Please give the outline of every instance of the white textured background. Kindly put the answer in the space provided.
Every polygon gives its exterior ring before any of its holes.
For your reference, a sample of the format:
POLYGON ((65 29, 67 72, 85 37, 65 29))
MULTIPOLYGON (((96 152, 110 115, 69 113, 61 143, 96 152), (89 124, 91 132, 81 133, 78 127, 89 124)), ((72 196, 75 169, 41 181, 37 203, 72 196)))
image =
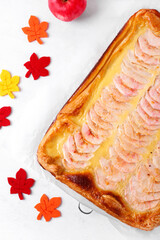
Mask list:
POLYGON ((39 166, 36 161, 36 153, 38 145, 48 127, 66 101, 73 93, 89 72, 126 21, 133 13, 141 8, 155 8, 160 11, 160 0, 88 0, 88 5, 84 14, 78 19, 69 23, 62 22, 56 19, 51 13, 48 8, 47 0, 0 0, 0 73, 3 68, 10 71, 12 75, 19 75, 21 78, 19 86, 22 91, 15 93, 17 99, 11 99, 7 96, 0 98, 0 107, 7 105, 12 106, 12 113, 9 118, 11 121, 11 126, 0 129, 0 239, 5 240, 44 240, 52 239, 57 240, 96 240, 153 239, 158 240, 160 237, 160 230, 158 228, 151 232, 144 232, 125 226, 125 225, 94 212, 90 215, 83 215, 78 209, 78 202, 46 179, 44 172, 39 166), (38 213, 34 208, 43 193, 47 193, 48 197, 61 196, 63 203, 59 209, 62 213, 62 218, 53 219, 47 223, 43 220, 37 222, 36 217, 38 213), (17 171, 21 167, 25 168, 28 173, 28 177, 32 177, 37 181, 32 190, 32 195, 25 195, 25 201, 20 201, 17 195, 9 195, 10 187, 7 182, 7 177, 14 177, 17 171), (23 65, 34 51, 39 57, 44 56, 51 56, 51 62, 49 66, 50 75, 34 81, 32 77, 28 79, 25 78, 26 69, 23 65), (49 37, 44 39, 44 44, 40 46, 37 42, 29 43, 21 28, 28 25, 28 20, 31 15, 35 15, 42 21, 49 21, 49 27, 48 31, 49 37))

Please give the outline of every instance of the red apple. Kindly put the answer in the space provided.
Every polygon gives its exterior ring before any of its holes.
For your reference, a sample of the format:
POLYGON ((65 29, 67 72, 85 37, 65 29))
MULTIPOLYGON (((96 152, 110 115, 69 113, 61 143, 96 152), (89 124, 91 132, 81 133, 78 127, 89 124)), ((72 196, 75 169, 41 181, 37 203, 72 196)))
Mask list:
POLYGON ((71 21, 77 18, 83 13, 85 9, 87 4, 87 0, 48 0, 49 7, 54 16, 59 19, 63 21, 71 21))

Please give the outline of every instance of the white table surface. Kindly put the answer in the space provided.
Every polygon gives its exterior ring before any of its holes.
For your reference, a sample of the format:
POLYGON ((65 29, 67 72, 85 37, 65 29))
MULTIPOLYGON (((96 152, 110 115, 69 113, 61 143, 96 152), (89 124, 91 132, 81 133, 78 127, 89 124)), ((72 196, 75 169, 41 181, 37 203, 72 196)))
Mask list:
POLYGON ((160 10, 160 0, 88 0, 88 5, 84 14, 78 19, 69 23, 62 22, 56 19, 51 13, 48 8, 47 0, 0 0, 0 72, 4 69, 10 71, 12 75, 20 75, 20 92, 15 93, 16 99, 10 99, 8 95, 0 98, 0 108, 6 105, 12 106, 12 113, 9 118, 12 126, 4 127, 0 130, 0 239, 5 240, 30 240, 46 240, 50 239, 59 240, 105 240, 144 239, 159 239, 160 235, 160 231, 158 228, 151 232, 146 233, 127 227, 122 226, 117 222, 111 221, 106 217, 95 212, 89 215, 83 215, 78 209, 78 202, 45 178, 44 171, 39 166, 36 161, 36 153, 38 145, 48 127, 65 102, 69 98, 89 72, 126 21, 133 13, 141 8, 155 8, 160 10), (63 202, 59 209, 62 213, 62 217, 54 219, 47 223, 44 219, 40 221, 36 220, 38 212, 34 208, 43 193, 47 194, 50 198, 56 196, 61 196, 63 202), (16 172, 22 167, 28 172, 28 177, 32 177, 37 181, 32 189, 32 195, 25 195, 25 200, 20 201, 17 195, 9 195, 10 187, 7 181, 7 177, 14 177, 16 172), (23 65, 34 51, 39 57, 44 56, 51 56, 51 63, 47 68, 50 72, 50 76, 41 78, 35 82, 31 76, 29 79, 25 78, 26 69, 23 65), (28 20, 31 15, 35 15, 42 21, 49 21, 49 26, 48 33, 50 38, 44 38, 44 44, 40 45, 36 42, 28 43, 26 35, 22 32, 21 28, 28 25, 28 20))

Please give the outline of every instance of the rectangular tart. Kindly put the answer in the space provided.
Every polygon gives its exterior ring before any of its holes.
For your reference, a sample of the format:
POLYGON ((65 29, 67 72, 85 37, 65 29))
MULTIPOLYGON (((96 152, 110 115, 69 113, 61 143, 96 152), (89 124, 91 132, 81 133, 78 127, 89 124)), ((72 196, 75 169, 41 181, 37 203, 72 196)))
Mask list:
POLYGON ((145 230, 151 230, 160 224, 160 14, 157 10, 143 9, 135 13, 127 22, 107 49, 96 65, 80 86, 58 114, 40 143, 37 154, 40 165, 52 174, 55 178, 68 186, 92 202, 100 208, 121 221, 131 226, 145 230))

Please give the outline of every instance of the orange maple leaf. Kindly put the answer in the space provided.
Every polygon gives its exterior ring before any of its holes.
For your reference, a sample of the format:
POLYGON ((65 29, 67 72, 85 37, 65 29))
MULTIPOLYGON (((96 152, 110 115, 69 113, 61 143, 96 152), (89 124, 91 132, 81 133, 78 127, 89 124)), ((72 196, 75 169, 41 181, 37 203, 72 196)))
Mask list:
POLYGON ((49 198, 44 194, 43 194, 40 200, 40 203, 39 203, 35 206, 36 210, 40 212, 37 217, 37 220, 41 220, 42 216, 44 217, 47 222, 51 220, 51 218, 56 218, 61 216, 61 212, 59 210, 55 209, 60 206, 61 202, 61 198, 60 197, 56 197, 52 198, 49 200, 49 198))
POLYGON ((43 41, 39 38, 43 38, 48 37, 48 33, 47 35, 46 31, 48 27, 48 22, 42 22, 40 23, 39 19, 35 16, 31 16, 29 20, 29 26, 31 27, 23 27, 22 30, 27 36, 28 34, 28 41, 31 42, 37 40, 37 41, 39 44, 43 44, 43 41))

